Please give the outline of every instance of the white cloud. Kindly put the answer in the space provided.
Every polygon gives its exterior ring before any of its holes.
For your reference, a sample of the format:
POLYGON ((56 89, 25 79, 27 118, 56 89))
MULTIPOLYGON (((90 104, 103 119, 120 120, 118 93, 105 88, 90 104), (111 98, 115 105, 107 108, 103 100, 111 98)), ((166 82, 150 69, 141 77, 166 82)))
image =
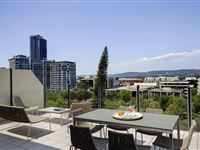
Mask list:
POLYGON ((193 50, 191 51, 185 51, 181 52, 164 54, 159 56, 148 57, 144 57, 133 61, 123 62, 116 63, 110 64, 109 69, 110 67, 111 72, 115 72, 132 71, 142 71, 166 69, 172 69, 191 68, 198 67, 199 61, 197 62, 194 61, 200 60, 200 59, 196 59, 200 56, 200 50, 193 50))

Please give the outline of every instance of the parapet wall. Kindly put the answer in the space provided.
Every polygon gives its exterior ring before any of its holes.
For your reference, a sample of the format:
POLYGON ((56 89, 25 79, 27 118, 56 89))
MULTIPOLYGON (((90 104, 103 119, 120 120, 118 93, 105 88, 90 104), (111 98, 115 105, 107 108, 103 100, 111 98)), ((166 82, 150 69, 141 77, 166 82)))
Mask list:
MULTIPOLYGON (((13 69, 12 72, 12 95, 15 96, 20 96, 24 104, 28 106, 38 106, 43 107, 44 103, 44 98, 43 94, 44 94, 43 90, 43 86, 31 70, 17 70, 13 69)), ((0 69, 0 104, 10 105, 10 70, 8 69, 0 69)))

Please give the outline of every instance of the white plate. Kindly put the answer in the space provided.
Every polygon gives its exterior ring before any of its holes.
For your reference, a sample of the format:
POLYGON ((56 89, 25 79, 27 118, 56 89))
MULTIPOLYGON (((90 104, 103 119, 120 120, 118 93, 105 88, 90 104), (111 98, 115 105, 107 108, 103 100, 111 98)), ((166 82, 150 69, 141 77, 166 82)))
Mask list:
POLYGON ((137 112, 129 112, 125 111, 123 115, 119 116, 117 112, 112 115, 113 118, 121 120, 136 120, 142 118, 143 116, 141 113, 137 112))

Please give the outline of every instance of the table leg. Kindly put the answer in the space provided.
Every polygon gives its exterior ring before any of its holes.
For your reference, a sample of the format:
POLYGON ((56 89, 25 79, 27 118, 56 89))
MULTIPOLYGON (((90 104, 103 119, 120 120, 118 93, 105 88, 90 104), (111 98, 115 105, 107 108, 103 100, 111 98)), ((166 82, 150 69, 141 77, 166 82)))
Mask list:
POLYGON ((171 133, 169 134, 170 140, 170 150, 174 150, 173 135, 173 133, 171 133))
POLYGON ((180 139, 180 130, 179 121, 178 119, 177 126, 177 138, 180 139))
POLYGON ((51 123, 51 113, 49 113, 49 123, 51 123))
POLYGON ((75 118, 73 118, 73 125, 76 126, 76 122, 77 122, 75 118))
POLYGON ((62 128, 62 119, 63 117, 61 113, 60 116, 60 120, 61 126, 62 128))

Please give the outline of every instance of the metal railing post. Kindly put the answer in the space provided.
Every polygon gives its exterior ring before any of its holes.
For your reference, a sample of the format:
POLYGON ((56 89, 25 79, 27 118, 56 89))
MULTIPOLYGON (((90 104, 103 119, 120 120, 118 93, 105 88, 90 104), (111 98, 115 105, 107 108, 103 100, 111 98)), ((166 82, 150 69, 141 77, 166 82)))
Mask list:
POLYGON ((137 103, 137 110, 139 113, 140 109, 140 87, 141 86, 137 85, 137 91, 136 95, 137 103))
POLYGON ((13 104, 12 100, 13 92, 13 75, 12 68, 9 69, 10 77, 10 103, 11 107, 13 104))
POLYGON ((46 90, 46 63, 44 59, 43 61, 43 91, 44 105, 44 109, 46 106, 46 93, 47 95, 46 90))
POLYGON ((187 94, 187 110, 188 114, 187 112, 188 118, 188 130, 190 128, 192 120, 192 94, 191 87, 188 87, 187 94))

